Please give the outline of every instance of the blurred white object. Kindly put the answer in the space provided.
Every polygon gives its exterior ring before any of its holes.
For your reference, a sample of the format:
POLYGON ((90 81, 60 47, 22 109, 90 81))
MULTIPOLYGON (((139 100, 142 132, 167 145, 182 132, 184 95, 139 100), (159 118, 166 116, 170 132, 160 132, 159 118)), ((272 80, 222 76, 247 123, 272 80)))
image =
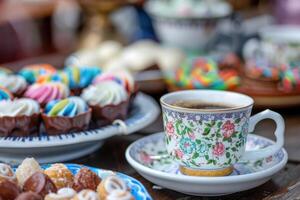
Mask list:
POLYGON ((216 29, 220 20, 225 18, 231 14, 232 10, 231 6, 226 2, 215 0, 202 0, 196 1, 190 0, 186 1, 182 0, 164 1, 152 0, 145 5, 146 11, 149 13, 153 20, 153 24, 158 37, 164 44, 173 47, 177 47, 188 50, 202 50, 208 42, 213 38, 216 32, 216 29))

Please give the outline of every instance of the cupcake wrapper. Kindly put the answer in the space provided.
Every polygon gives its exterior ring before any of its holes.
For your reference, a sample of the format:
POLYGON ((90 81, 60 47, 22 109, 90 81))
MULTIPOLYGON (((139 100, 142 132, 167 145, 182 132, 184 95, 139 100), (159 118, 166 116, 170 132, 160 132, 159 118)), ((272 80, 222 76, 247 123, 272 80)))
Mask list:
POLYGON ((124 120, 126 119, 128 112, 129 104, 129 100, 126 100, 117 105, 107 105, 103 107, 97 106, 90 106, 92 109, 92 118, 94 123, 93 126, 99 127, 111 124, 113 121, 117 119, 124 120))
POLYGON ((71 89, 71 94, 75 96, 80 96, 82 92, 83 88, 73 88, 75 89, 71 89))
POLYGON ((28 116, 22 115, 24 116, 6 117, 0 117, 0 136, 4 137, 11 136, 26 136, 38 134, 40 125, 40 114, 35 113, 34 115, 28 116))
POLYGON ((88 129, 91 118, 92 111, 90 108, 87 112, 79 114, 79 115, 73 117, 55 116, 49 116, 43 113, 42 112, 42 117, 44 124, 46 132, 49 135, 56 135, 83 131, 88 129))

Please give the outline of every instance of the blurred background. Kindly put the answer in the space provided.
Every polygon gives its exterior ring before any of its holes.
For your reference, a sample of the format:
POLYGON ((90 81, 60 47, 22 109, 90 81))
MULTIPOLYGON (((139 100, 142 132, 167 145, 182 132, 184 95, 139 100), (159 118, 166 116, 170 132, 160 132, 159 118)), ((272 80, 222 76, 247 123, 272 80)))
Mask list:
POLYGON ((81 0, 0 0, 0 64, 16 71, 27 64, 38 63, 48 63, 60 68, 70 65, 85 66, 99 66, 105 71, 116 70, 120 68, 125 68, 134 74, 136 80, 141 90, 154 96, 159 96, 165 92, 186 89, 205 89, 232 90, 248 94, 254 98, 258 107, 288 107, 300 105, 300 5, 298 0, 223 0, 81 0))

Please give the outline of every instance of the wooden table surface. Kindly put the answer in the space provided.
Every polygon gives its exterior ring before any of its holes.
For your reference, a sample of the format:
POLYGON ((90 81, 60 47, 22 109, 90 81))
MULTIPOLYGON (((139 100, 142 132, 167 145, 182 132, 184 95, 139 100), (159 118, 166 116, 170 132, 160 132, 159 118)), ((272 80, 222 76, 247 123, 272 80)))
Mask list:
MULTIPOLYGON (((126 136, 117 136, 110 138, 105 142, 104 146, 94 153, 88 156, 71 161, 75 163, 88 165, 96 167, 118 171, 124 173, 137 179, 142 182, 149 192, 153 199, 166 200, 173 200, 177 199, 186 200, 191 200, 195 199, 204 200, 209 200, 224 199, 228 200, 241 199, 249 200, 270 199, 300 199, 300 147, 300 132, 300 112, 294 112, 298 109, 291 110, 279 111, 283 114, 286 124, 286 141, 285 146, 290 156, 289 161, 285 168, 277 174, 273 176, 272 180, 256 188, 246 191, 230 195, 219 197, 196 197, 190 196, 166 189, 153 189, 153 184, 142 177, 128 164, 125 158, 125 150, 134 141, 148 134, 154 133, 162 130, 162 124, 161 117, 154 123, 145 129, 137 133, 126 136)), ((259 123, 254 133, 274 139, 272 132, 275 128, 273 122, 267 120, 259 123)))

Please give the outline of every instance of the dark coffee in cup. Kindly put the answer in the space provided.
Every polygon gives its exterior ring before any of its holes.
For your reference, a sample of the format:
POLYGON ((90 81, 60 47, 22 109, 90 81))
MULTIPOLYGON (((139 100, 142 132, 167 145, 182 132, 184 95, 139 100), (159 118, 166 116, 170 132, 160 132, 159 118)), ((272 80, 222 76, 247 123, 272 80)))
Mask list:
POLYGON ((185 108, 196 109, 206 109, 210 110, 217 109, 228 109, 233 108, 232 106, 220 103, 211 103, 195 101, 189 101, 186 100, 182 101, 178 101, 171 104, 174 106, 185 108))

